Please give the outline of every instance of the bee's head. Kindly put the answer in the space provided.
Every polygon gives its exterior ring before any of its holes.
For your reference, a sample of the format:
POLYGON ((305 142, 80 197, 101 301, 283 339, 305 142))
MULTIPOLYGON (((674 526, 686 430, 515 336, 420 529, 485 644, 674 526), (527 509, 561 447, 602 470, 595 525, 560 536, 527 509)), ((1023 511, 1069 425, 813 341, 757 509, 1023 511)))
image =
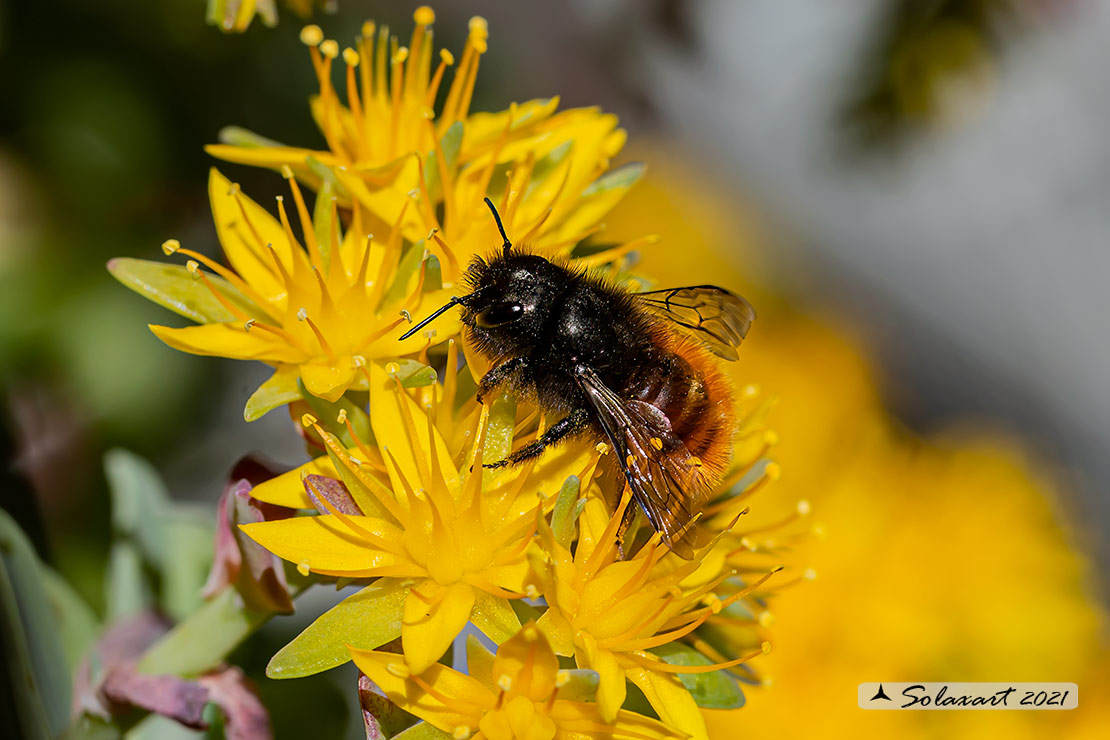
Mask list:
POLYGON ((573 273, 540 256, 526 253, 514 248, 506 235, 497 211, 486 198, 504 241, 501 251, 487 261, 477 256, 468 268, 463 282, 471 289, 467 294, 456 298, 411 328, 400 339, 406 338, 456 304, 463 308, 462 322, 470 329, 471 338, 485 351, 495 355, 513 356, 524 353, 541 341, 552 299, 564 290, 573 273))
POLYGON ((463 307, 462 321, 470 330, 471 338, 481 347, 496 355, 520 355, 543 339, 552 302, 564 289, 571 274, 565 269, 540 256, 510 250, 489 260, 475 259, 469 267, 466 279, 472 291, 458 301, 463 307))

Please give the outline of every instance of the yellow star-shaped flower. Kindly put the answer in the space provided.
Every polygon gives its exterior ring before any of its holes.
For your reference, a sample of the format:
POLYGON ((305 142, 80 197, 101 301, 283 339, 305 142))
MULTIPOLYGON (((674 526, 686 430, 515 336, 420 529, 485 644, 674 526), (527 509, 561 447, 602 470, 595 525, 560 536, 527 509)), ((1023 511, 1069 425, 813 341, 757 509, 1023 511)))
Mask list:
MULTIPOLYGON (((310 215, 295 179, 289 179, 304 246, 294 233, 284 201, 279 198, 277 218, 242 193, 238 187, 213 168, 208 189, 219 239, 230 268, 171 239, 163 247, 164 252, 190 258, 184 269, 156 262, 120 258, 108 263, 111 273, 127 286, 201 325, 183 328, 151 325, 153 333, 172 347, 190 353, 266 362, 276 370, 247 403, 245 417, 252 421, 273 408, 300 398, 298 378, 312 395, 334 402, 349 388, 366 390, 366 375, 359 369, 369 361, 416 353, 433 341, 428 333, 399 341, 404 316, 425 313, 447 301, 452 291, 441 284, 437 244, 414 243, 406 252, 399 231, 391 228, 372 237, 367 230, 365 209, 355 208, 349 228, 343 229, 335 202, 317 203, 315 216, 310 215)), ((448 316, 434 329, 445 338, 459 331, 458 317, 448 316)))
POLYGON ((541 631, 531 622, 501 645, 494 657, 473 640, 468 644, 469 676, 437 663, 418 675, 395 653, 351 649, 356 664, 396 705, 461 740, 571 740, 585 737, 648 740, 683 739, 686 735, 660 722, 622 709, 609 718, 604 717, 597 704, 572 698, 567 671, 559 671, 557 658, 541 631))
POLYGON ((307 572, 354 579, 377 578, 367 589, 378 604, 376 622, 396 626, 396 630, 375 631, 377 645, 400 636, 409 669, 418 673, 439 659, 469 620, 496 639, 504 639, 520 625, 507 601, 523 597, 528 568, 525 552, 534 531, 537 514, 553 503, 562 480, 591 466, 592 449, 570 448, 540 464, 487 473, 482 467, 490 426, 488 406, 471 429, 472 448, 459 469, 447 443, 434 424, 435 409, 425 410, 381 366, 369 364, 370 419, 380 455, 369 456, 360 449, 347 450, 314 419, 309 419, 333 454, 256 487, 251 494, 261 501, 299 508, 323 507, 323 514, 242 526, 243 531, 263 547, 307 572), (312 485, 310 474, 343 478, 359 513, 345 513, 312 485), (301 479, 306 478, 312 499, 305 495, 301 479))

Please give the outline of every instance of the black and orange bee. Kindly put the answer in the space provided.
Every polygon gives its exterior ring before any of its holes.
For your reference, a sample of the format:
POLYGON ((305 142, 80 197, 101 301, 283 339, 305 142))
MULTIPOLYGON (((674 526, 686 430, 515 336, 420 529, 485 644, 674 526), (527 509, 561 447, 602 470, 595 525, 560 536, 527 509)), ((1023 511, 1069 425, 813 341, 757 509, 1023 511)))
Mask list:
POLYGON ((611 446, 635 501, 670 548, 682 557, 692 555, 691 526, 708 491, 722 478, 730 459, 735 417, 731 389, 712 355, 736 361, 738 348, 756 316, 752 306, 743 298, 716 286, 696 286, 633 294, 589 274, 513 247, 492 203, 487 199, 504 241, 502 249, 490 259, 475 258, 464 278, 471 292, 455 298, 407 331, 404 339, 455 305, 461 306, 470 342, 494 365, 479 382, 478 401, 503 384, 548 412, 564 415, 539 438, 490 467, 517 464, 540 455, 547 448, 573 435, 588 433, 611 446))

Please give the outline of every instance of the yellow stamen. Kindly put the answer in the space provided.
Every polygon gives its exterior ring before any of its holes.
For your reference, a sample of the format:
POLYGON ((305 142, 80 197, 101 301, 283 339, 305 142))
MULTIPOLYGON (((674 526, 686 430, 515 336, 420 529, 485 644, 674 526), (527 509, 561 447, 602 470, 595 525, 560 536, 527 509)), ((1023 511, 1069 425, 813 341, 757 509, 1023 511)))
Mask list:
MULTIPOLYGON (((237 288, 260 307, 268 306, 270 302, 261 296, 235 273, 206 256, 193 250, 178 247, 172 252, 190 257, 212 270, 237 288)), ((165 250, 165 244, 162 249, 165 250)), ((191 272, 195 272, 195 268, 191 272)))
POLYGON ((749 661, 759 656, 770 652, 770 642, 764 642, 759 650, 737 659, 709 665, 674 665, 667 663, 649 653, 641 652, 629 653, 627 657, 643 666, 653 670, 669 673, 679 674, 684 673, 691 674, 708 673, 732 667, 749 661))
POLYGON ((221 305, 222 305, 240 321, 244 321, 249 318, 243 311, 229 301, 212 283, 203 272, 198 270, 195 273, 221 305))
POLYGON ((324 36, 321 28, 316 24, 304 26, 300 33, 300 39, 303 44, 310 46, 318 46, 323 40, 324 36))
POLYGON ((298 310, 297 315, 298 320, 306 323, 317 338, 321 348, 329 360, 334 363, 337 358, 334 352, 321 331, 308 315, 306 309, 303 307, 298 310))

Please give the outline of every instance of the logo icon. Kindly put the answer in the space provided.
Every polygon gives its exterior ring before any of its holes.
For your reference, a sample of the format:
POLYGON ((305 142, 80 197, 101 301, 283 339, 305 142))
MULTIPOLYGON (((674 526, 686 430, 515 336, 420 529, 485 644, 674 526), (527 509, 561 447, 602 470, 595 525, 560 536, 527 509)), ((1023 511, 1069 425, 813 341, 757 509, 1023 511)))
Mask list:
POLYGON ((884 691, 882 683, 880 683, 878 690, 874 696, 872 697, 870 701, 874 701, 880 699, 888 701, 893 701, 884 691))

